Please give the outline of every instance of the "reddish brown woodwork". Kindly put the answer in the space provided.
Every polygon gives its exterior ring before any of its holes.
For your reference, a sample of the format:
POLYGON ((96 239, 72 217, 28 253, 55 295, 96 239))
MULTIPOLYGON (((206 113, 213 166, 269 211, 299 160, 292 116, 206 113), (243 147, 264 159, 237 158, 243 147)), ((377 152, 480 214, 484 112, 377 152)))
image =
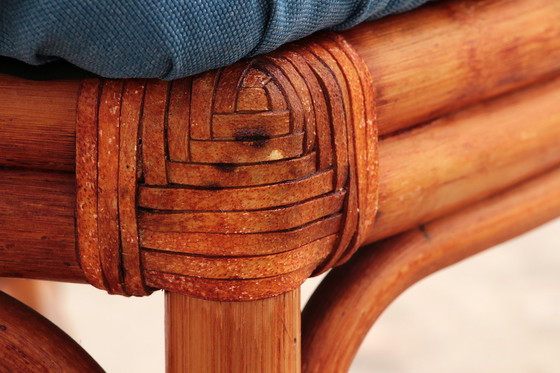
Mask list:
POLYGON ((268 297, 294 289, 312 273, 319 273, 347 260, 363 240, 374 219, 377 202, 377 137, 372 83, 364 64, 343 39, 333 34, 326 35, 275 53, 175 82, 149 81, 86 81, 81 87, 77 126, 78 242, 82 267, 90 283, 114 294, 145 295, 154 287, 216 300, 248 300, 268 297))
MULTIPOLYGON (((560 163, 560 130, 557 103, 560 98, 560 80, 553 80, 481 104, 433 122, 412 131, 392 136, 380 142, 380 210, 375 227, 366 234, 365 241, 369 242, 398 233, 448 213, 500 191, 560 163)), ((0 246, 4 251, 0 274, 6 276, 48 278, 84 281, 75 252, 71 210, 76 197, 71 175, 51 175, 45 172, 4 170, 2 175, 13 175, 0 178, 0 184, 4 197, 0 199, 5 214, 0 214, 1 225, 8 228, 0 237, 0 246), (53 240, 43 241, 42 237, 52 232, 49 222, 55 227, 60 218, 59 206, 67 206, 63 235, 53 240), (65 179, 67 187, 58 187, 59 178, 65 179)), ((297 229, 264 234, 243 234, 229 235, 227 241, 221 233, 144 231, 142 235, 142 248, 188 255, 183 262, 197 256, 219 257, 224 255, 235 257, 262 255, 265 262, 274 256, 336 233, 345 218, 342 214, 336 214, 315 224, 304 225, 297 229)), ((170 179, 173 184, 185 184, 188 179, 207 186, 227 170, 227 178, 218 179, 226 186, 238 185, 249 186, 258 198, 251 199, 248 193, 238 200, 239 206, 250 208, 285 198, 303 203, 296 193, 279 192, 284 186, 297 188, 297 184, 278 183, 280 177, 288 177, 292 171, 299 176, 314 169, 318 157, 314 155, 291 159, 287 169, 275 163, 240 166, 222 165, 218 168, 209 164, 167 163, 181 166, 180 180, 170 179), (275 191, 264 198, 268 187, 275 191), (199 166, 201 174, 194 173, 199 166)), ((126 179, 136 180, 135 143, 126 146, 121 146, 119 156, 133 160, 120 163, 119 199, 128 203, 121 203, 119 211, 123 260, 129 262, 125 276, 140 279, 140 253, 138 249, 135 200, 134 183, 126 179)), ((155 275, 164 287, 167 280, 182 282, 179 289, 210 288, 219 293, 219 279, 205 279, 160 273, 155 275)), ((305 268, 283 277, 272 277, 259 280, 264 289, 273 295, 285 287, 297 286, 297 280, 313 269, 305 268)), ((156 198, 160 207, 174 208, 167 198, 176 193, 175 189, 152 187, 140 190, 138 197, 153 200, 163 190, 165 198, 156 198)), ((131 109, 123 107, 121 115, 129 118, 120 123, 121 135, 126 131, 137 131, 127 123, 138 123, 138 110, 141 100, 137 98, 131 109)), ((203 199, 193 187, 191 199, 179 198, 177 202, 188 204, 195 201, 206 209, 220 209, 216 198, 203 199)), ((227 208, 234 208, 230 187, 212 191, 227 208)), ((321 193, 322 183, 305 186, 309 194, 321 193)), ((228 280, 240 289, 251 288, 244 280, 228 280)), ((246 224, 247 231, 268 223, 257 219, 254 227, 246 224)), ((137 89, 124 91, 125 100, 137 89)), ((332 171, 313 175, 319 180, 332 171)), ((240 193, 248 188, 235 188, 240 193)), ((142 284, 128 279, 128 283, 142 284)), ((152 286, 161 286, 153 280, 152 286)), ((301 178, 309 182, 314 178, 301 178)), ((176 170, 170 167, 169 174, 176 170)))
MULTIPOLYGON (((363 24, 341 33, 365 61, 374 81, 378 110, 377 114, 379 130, 382 135, 428 121, 475 103, 560 74, 560 4, 555 0, 458 0, 434 2, 414 11, 363 24)), ((0 165, 74 171, 75 123, 75 111, 79 81, 32 82, 7 76, 0 77, 0 165)), ((192 97, 191 105, 180 105, 181 100, 190 101, 190 78, 175 82, 169 99, 168 130, 175 140, 167 142, 172 159, 186 160, 188 148, 180 146, 181 141, 186 142, 188 126, 181 125, 181 120, 190 120, 193 124, 193 139, 204 137, 199 132, 209 128, 198 126, 209 113, 211 102, 203 93, 210 94, 216 76, 206 72, 205 77, 197 80, 193 89, 202 91, 200 96, 192 97), (190 106, 197 108, 191 113, 190 106)), ((240 87, 236 104, 239 111, 250 111, 267 104, 272 112, 280 113, 288 108, 284 93, 275 85, 264 84, 270 78, 255 71, 245 77, 246 87, 240 87)), ((177 169, 168 165, 169 178, 176 176, 177 169)), ((188 167, 183 172, 192 172, 188 167)))
POLYGON ((536 227, 560 215, 560 169, 555 169, 500 194, 417 228, 360 249, 356 255, 346 264, 333 270, 320 285, 306 306, 303 313, 302 349, 303 371, 307 373, 344 372, 348 369, 365 335, 379 316, 396 297, 417 281, 438 270, 536 227))
MULTIPOLYGON (((308 277, 348 261, 360 245, 377 241, 340 270, 335 269, 306 309, 305 371, 338 372, 347 368, 365 332, 382 311, 403 289, 427 274, 560 214, 560 171, 534 177, 560 165, 560 78, 560 4, 554 0, 455 0, 430 4, 416 11, 365 24, 343 33, 347 39, 333 34, 316 35, 269 54, 173 82, 150 80, 95 80, 37 83, 0 75, 0 276, 26 277, 90 283, 113 294, 141 296, 158 289, 168 289, 168 371, 298 371, 300 364, 298 286, 308 277), (377 156, 377 124, 382 135, 377 156), (529 178, 536 179, 504 192, 529 178)), ((80 371, 100 371, 99 367, 57 331, 0 294, 0 371, 44 371, 73 371, 64 365, 72 363, 80 371), (42 345, 55 360, 35 359, 42 345), (43 341, 54 332, 54 345, 43 341), (28 321, 22 330, 14 325, 28 321)))
POLYGON ((30 81, 5 75, 0 75, 0 166, 10 166, 73 172, 75 168, 75 147, 76 105, 80 81, 56 81, 44 82, 30 81))
POLYGON ((81 346, 48 320, 23 304, 0 291, 0 372, 33 373, 42 372, 95 373, 104 373, 102 369, 81 346))
MULTIPOLYGON (((553 80, 493 101, 489 101, 410 132, 396 135, 383 141, 380 160, 382 173, 380 224, 358 239, 350 228, 338 236, 341 226, 354 224, 351 216, 340 214, 346 204, 351 203, 356 190, 366 190, 361 196, 364 201, 376 194, 367 190, 368 184, 340 189, 345 179, 335 167, 292 182, 254 185, 255 169, 243 187, 221 187, 215 180, 210 189, 202 186, 157 185, 167 177, 167 172, 157 171, 153 186, 141 181, 136 194, 140 208, 136 216, 140 233, 137 272, 143 272, 147 286, 169 289, 210 299, 230 299, 232 288, 238 293, 239 299, 270 296, 299 284, 318 264, 318 258, 327 258, 335 245, 368 242, 396 233, 490 195, 546 169, 560 162, 557 102, 559 98, 560 80, 553 80), (250 279, 258 279, 260 294, 255 296, 254 283, 250 279), (228 281, 225 290, 222 281, 228 281)), ((158 171, 162 162, 143 151, 145 142, 158 136, 148 134, 148 140, 142 137, 143 168, 155 166, 158 171)), ((314 156, 318 164, 337 165, 333 152, 314 156)), ((215 168, 216 176, 236 168, 235 164, 219 164, 215 168)), ((164 161, 195 168, 199 163, 164 161)), ((149 146, 156 155, 166 147, 149 146)), ((376 161, 362 161, 359 167, 365 168, 376 161)), ((118 262, 107 267, 121 270, 118 262)), ((320 150, 322 136, 316 135, 320 150)), ((316 57, 302 51, 311 60, 316 57)), ((250 170, 251 164, 243 166, 250 170)))
POLYGON ((85 282, 84 274, 79 265, 75 244, 75 176, 70 174, 61 174, 28 170, 0 169, 0 276, 58 280, 70 282, 85 282))
POLYGON ((76 160, 76 167, 79 172, 78 183, 76 192, 77 198, 76 214, 77 220, 76 230, 79 241, 81 258, 80 263, 88 282, 97 287, 105 286, 99 267, 100 263, 98 228, 96 219, 98 206, 96 197, 98 188, 97 161, 98 148, 97 127, 86 125, 91 122, 97 122, 98 113, 97 108, 97 102, 99 94, 99 84, 95 81, 86 81, 81 85, 80 99, 77 109, 77 139, 85 138, 89 141, 77 141, 76 146, 77 155, 76 160))
POLYGON ((375 226, 367 235, 366 243, 370 243, 404 231, 470 204, 544 171, 560 163, 560 78, 530 87, 499 98, 481 103, 468 109, 437 120, 425 126, 383 140, 380 144, 380 192, 379 211, 375 226))
POLYGON ((300 293, 298 289, 271 298, 247 302, 220 302, 194 298, 180 294, 166 293, 166 372, 171 373, 240 372, 297 373, 301 372, 301 350, 300 293))
MULTIPOLYGON (((77 104, 77 82, 34 83, 3 77, 0 98, 15 105, 1 107, 0 165, 70 171, 68 144, 74 141, 71 122, 77 121, 79 182, 77 192, 66 184, 51 200, 48 190, 26 180, 44 173, 6 170, 12 177, 0 181, 3 191, 22 189, 0 200, 6 206, 0 218, 11 231, 0 237, 3 253, 0 275, 88 281, 111 292, 139 295, 149 293, 151 287, 173 288, 223 300, 227 297, 215 284, 223 282, 250 293, 251 283, 244 277, 229 278, 234 270, 255 277, 262 267, 278 260, 285 273, 265 268, 257 281, 268 283, 267 295, 293 287, 315 269, 315 273, 346 260, 360 243, 371 242, 413 227, 504 189, 558 163, 558 80, 534 84, 531 88, 484 103, 404 133, 387 135, 381 146, 380 212, 375 226, 371 225, 377 189, 368 177, 355 177, 377 169, 375 157, 364 156, 375 135, 364 133, 375 127, 354 125, 375 117, 370 105, 363 105, 365 95, 374 91, 365 68, 347 44, 324 35, 318 39, 302 41, 273 54, 175 82, 141 81, 84 81, 77 104), (58 226, 61 205, 71 208, 76 192, 78 197, 77 211, 81 258, 76 260, 72 224, 56 232, 60 242, 43 243, 40 232, 50 232, 46 222, 52 215, 54 227, 58 226), (16 204, 27 203, 32 196, 37 222, 16 204), (332 249, 317 248, 320 240, 331 241, 336 237, 332 249), (42 149, 42 138, 57 138, 42 149), (22 120, 22 127, 12 126, 10 120, 22 120), (56 92, 56 98, 48 99, 48 90, 56 92), (230 265, 230 273, 215 269, 230 265), (60 136, 52 135, 58 125, 60 136), (40 153, 54 146, 56 151, 40 153), (172 256, 178 263, 166 262, 172 256), (29 223, 38 224, 36 232, 29 223)), ((479 100, 549 77, 559 67, 557 22, 558 4, 550 0, 539 0, 539 7, 529 9, 524 1, 439 2, 412 13, 389 18, 346 33, 373 73, 379 116, 384 133, 410 126, 479 100), (501 40, 510 37, 509 29, 522 27, 530 30, 504 47, 501 40), (492 26, 491 38, 472 31, 492 26), (431 51, 433 63, 426 63, 422 50, 431 51), (492 62, 506 55, 508 63, 492 62), (405 23, 416 32, 405 32, 405 23), (431 20, 428 28, 421 19, 431 20), (446 48, 437 48, 433 39, 446 48)), ((53 173, 54 180, 72 177, 53 173)))
POLYGON ((560 64, 560 3, 555 0, 456 0, 435 2, 414 11, 359 25, 341 33, 365 60, 373 78, 376 91, 379 129, 381 136, 429 120, 458 109, 534 82, 551 73, 558 75, 560 64))

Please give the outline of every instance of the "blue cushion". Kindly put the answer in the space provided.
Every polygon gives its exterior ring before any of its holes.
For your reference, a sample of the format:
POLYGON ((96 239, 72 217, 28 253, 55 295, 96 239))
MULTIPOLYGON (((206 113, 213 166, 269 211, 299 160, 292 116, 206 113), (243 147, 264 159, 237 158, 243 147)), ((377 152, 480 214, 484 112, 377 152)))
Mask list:
POLYGON ((164 79, 174 79, 232 63, 242 58, 270 51, 289 41, 296 40, 324 28, 345 29, 365 20, 412 9, 430 0, 121 0, 1 0, 0 5, 0 55, 12 57, 31 64, 41 64, 58 59, 64 59, 88 71, 107 77, 156 77, 164 79))

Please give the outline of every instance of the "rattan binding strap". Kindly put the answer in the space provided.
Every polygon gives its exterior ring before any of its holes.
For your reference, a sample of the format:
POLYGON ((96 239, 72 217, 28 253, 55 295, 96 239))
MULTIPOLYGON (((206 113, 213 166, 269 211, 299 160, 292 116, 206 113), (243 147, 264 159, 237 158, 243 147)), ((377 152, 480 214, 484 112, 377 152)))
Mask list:
POLYGON ((171 82, 151 80, 86 80, 82 85, 78 107, 77 140, 78 210, 78 240, 81 265, 90 283, 111 293, 126 295, 144 295, 157 288, 214 300, 249 300, 269 297, 294 289, 311 275, 320 273, 347 260, 362 242, 363 233, 373 224, 377 203, 377 135, 372 81, 364 62, 341 37, 335 34, 323 34, 270 54, 198 75, 171 82))

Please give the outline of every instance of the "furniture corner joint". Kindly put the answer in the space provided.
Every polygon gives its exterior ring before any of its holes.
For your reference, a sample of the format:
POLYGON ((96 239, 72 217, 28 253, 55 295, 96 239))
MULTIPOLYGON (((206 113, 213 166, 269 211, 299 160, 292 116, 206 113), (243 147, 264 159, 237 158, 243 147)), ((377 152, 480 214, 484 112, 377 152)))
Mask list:
POLYGON ((269 54, 173 82, 150 80, 87 80, 82 84, 77 109, 77 233, 81 266, 90 283, 111 293, 126 295, 147 295, 154 289, 162 289, 210 300, 243 301, 271 297, 297 288, 305 279, 346 261, 363 241, 364 232, 373 224, 377 203, 377 138, 374 91, 368 69, 357 54, 340 35, 324 33, 269 54))

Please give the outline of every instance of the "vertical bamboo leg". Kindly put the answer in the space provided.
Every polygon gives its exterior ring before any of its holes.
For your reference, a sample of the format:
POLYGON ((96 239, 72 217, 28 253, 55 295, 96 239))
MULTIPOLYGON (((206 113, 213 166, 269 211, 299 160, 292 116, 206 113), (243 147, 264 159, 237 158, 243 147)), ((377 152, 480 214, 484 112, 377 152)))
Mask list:
POLYGON ((298 289, 273 298, 248 302, 220 302, 203 300, 166 291, 166 355, 167 373, 195 372, 199 373, 222 372, 240 373, 245 372, 296 373, 301 372, 300 315, 300 291, 298 289))

